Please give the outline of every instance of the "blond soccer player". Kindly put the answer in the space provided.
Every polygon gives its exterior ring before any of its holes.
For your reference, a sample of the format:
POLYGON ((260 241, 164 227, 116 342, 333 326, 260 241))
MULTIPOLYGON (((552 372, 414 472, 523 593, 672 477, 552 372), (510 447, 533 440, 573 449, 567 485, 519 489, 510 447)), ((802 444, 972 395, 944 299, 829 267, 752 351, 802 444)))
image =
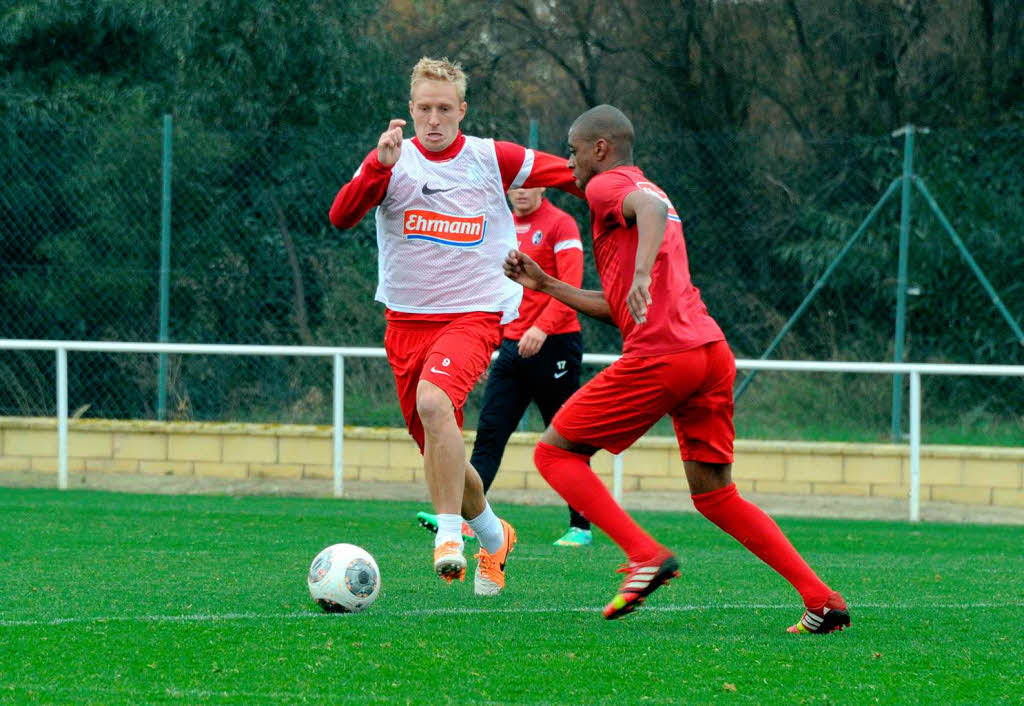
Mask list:
POLYGON ((474 585, 476 595, 497 595, 505 586, 505 564, 517 538, 513 527, 496 516, 485 498, 480 476, 467 460, 461 430, 465 399, 488 365, 501 337, 500 326, 516 318, 523 288, 502 275, 505 254, 517 244, 513 220, 505 195, 510 188, 555 187, 582 196, 564 159, 511 143, 464 135, 459 127, 467 112, 467 77, 458 63, 424 57, 412 68, 409 107, 414 137, 404 137, 405 119, 393 117, 350 181, 340 189, 329 212, 331 223, 340 230, 354 226, 374 207, 379 256, 379 280, 375 298, 383 304, 386 327, 384 343, 407 428, 423 454, 425 475, 438 523, 433 562, 434 571, 449 582, 464 579, 467 566, 461 529, 464 518, 479 540, 474 585))

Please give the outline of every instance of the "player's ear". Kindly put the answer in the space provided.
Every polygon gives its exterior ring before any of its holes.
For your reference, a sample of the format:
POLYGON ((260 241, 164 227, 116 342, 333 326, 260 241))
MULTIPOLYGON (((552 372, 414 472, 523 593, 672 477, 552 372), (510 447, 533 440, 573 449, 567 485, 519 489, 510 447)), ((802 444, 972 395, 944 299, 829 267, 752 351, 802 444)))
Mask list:
POLYGON ((608 141, 603 138, 599 138, 594 142, 593 149, 595 160, 602 161, 608 158, 610 151, 610 145, 608 141))
POLYGON ((465 116, 467 111, 468 106, 467 102, 463 101, 459 107, 459 113, 458 120, 460 123, 465 116))
POLYGON ((410 99, 408 106, 410 116, 412 117, 414 113, 413 114, 414 105, 412 100, 410 99))

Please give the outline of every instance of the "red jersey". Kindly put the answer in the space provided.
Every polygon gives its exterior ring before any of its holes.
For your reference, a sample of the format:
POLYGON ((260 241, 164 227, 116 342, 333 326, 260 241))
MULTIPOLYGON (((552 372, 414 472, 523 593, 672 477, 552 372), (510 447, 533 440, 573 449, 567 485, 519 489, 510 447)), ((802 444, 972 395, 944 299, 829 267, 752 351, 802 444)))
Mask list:
POLYGON ((613 320, 623 334, 623 357, 662 355, 685 351, 726 337, 709 314, 697 288, 691 282, 681 219, 664 192, 647 179, 637 166, 621 166, 594 176, 586 186, 586 195, 592 214, 592 231, 594 254, 605 297, 610 307, 613 320), (637 225, 627 223, 622 211, 623 202, 627 195, 641 189, 661 199, 669 207, 664 236, 652 269, 650 291, 652 302, 648 308, 646 324, 637 325, 629 313, 626 298, 633 281, 638 240, 637 225))
MULTIPOLYGON (((581 287, 583 274, 583 249, 576 221, 571 215, 557 208, 546 199, 542 199, 540 207, 521 218, 513 212, 519 250, 533 259, 544 271, 577 288, 581 287)), ((525 288, 520 308, 520 316, 504 327, 503 337, 518 341, 530 327, 536 326, 549 335, 578 332, 581 328, 576 311, 548 295, 525 288)))

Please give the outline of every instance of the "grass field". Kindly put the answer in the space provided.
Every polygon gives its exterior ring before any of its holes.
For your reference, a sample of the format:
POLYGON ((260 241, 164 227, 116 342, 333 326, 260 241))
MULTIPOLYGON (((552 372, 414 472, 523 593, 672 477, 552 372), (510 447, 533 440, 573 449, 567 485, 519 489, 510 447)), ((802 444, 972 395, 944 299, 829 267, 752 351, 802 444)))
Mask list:
POLYGON ((799 601, 788 585, 697 514, 639 513, 647 527, 681 556, 684 576, 654 594, 644 609, 619 621, 603 621, 598 610, 618 586, 618 550, 603 536, 588 550, 567 550, 550 546, 565 522, 563 508, 512 506, 498 508, 519 529, 520 543, 509 562, 509 587, 499 599, 474 598, 471 581, 449 587, 430 573, 430 536, 412 520, 418 505, 398 502, 238 497, 121 495, 102 491, 0 490, 0 702, 9 703, 543 703, 1021 703, 1024 686, 1024 530, 1020 527, 930 525, 780 518, 780 525, 827 581, 844 592, 851 607, 852 629, 830 636, 790 636, 783 630, 800 616, 799 601), (309 598, 304 579, 310 560, 323 546, 342 541, 360 544, 375 556, 382 570, 383 594, 367 612, 356 615, 322 615, 309 598))

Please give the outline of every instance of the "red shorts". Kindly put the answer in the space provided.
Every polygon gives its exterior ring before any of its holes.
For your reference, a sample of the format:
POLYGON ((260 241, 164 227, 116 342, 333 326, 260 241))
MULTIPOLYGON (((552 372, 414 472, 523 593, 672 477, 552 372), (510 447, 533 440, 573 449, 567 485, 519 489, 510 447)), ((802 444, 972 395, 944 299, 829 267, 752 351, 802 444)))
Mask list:
POLYGON ((416 409, 416 394, 419 380, 427 380, 445 391, 455 408, 456 419, 461 429, 463 422, 463 406, 470 392, 489 365, 492 354, 500 342, 500 313, 472 312, 464 314, 453 314, 453 319, 446 321, 431 319, 416 320, 408 318, 388 321, 384 339, 384 347, 395 378, 402 413, 408 429, 422 452, 424 448, 424 431, 416 409))
POLYGON ((735 432, 733 424, 733 387, 736 371, 733 354, 724 340, 679 353, 641 358, 621 358, 601 372, 566 401, 551 422, 555 430, 569 441, 619 453, 630 446, 667 413, 672 417, 682 460, 712 463, 732 463, 735 432))

